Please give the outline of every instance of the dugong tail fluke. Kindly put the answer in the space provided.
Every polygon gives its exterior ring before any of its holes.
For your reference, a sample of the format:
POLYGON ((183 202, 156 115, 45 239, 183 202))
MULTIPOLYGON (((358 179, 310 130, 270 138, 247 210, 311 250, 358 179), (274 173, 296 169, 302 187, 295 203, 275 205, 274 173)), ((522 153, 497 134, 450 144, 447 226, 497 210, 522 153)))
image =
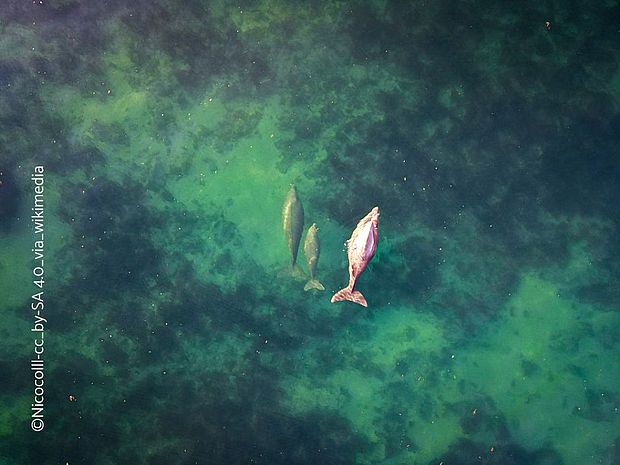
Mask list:
POLYGON ((315 289, 321 291, 325 290, 324 286, 316 279, 311 279, 305 284, 304 289, 304 291, 308 291, 312 289, 315 289))
POLYGON ((342 289, 333 295, 331 299, 331 303, 342 301, 350 301, 361 305, 367 307, 368 305, 366 300, 362 293, 356 290, 355 291, 348 287, 342 289))

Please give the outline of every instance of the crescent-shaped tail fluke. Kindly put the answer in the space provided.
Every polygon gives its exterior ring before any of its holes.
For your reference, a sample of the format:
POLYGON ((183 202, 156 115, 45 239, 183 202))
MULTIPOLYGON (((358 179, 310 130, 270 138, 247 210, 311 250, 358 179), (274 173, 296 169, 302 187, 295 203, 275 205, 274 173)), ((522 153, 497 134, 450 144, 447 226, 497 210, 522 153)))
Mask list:
POLYGON ((348 287, 342 289, 333 295, 331 299, 332 303, 339 301, 350 301, 356 303, 365 307, 368 307, 367 302, 361 292, 352 289, 348 287))
POLYGON ((311 279, 305 284, 304 289, 304 291, 308 291, 312 289, 316 290, 321 291, 325 290, 324 286, 317 280, 315 279, 311 279))

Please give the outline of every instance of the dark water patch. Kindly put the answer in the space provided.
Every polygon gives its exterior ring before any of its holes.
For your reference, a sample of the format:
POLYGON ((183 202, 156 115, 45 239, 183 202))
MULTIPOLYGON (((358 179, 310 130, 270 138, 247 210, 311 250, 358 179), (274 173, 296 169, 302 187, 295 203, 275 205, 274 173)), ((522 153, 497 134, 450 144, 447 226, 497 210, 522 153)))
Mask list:
POLYGON ((498 410, 492 398, 482 396, 476 396, 476 398, 454 404, 451 408, 462 413, 459 423, 465 435, 469 440, 482 441, 500 442, 505 443, 510 441, 510 431, 505 416, 498 410))
POLYGON ((229 150, 233 147, 235 141, 248 137, 256 131, 257 126, 261 119, 263 113, 253 108, 249 107, 237 109, 229 113, 223 122, 219 124, 215 133, 217 137, 213 139, 216 148, 221 152, 225 152, 229 150))
POLYGON ((122 342, 115 340, 112 338, 108 338, 103 340, 100 346, 101 356, 105 363, 108 363, 114 366, 118 376, 125 378, 128 373, 128 367, 129 355, 124 347, 121 346, 122 342))
POLYGON ((529 377, 537 375, 540 371, 540 366, 531 360, 523 359, 521 361, 521 369, 524 375, 524 376, 529 377))
POLYGON ((46 421, 46 434, 62 439, 60 448, 57 441, 54 446, 46 441, 31 441, 33 446, 36 442, 37 447, 27 447, 29 460, 22 463, 41 463, 60 453, 64 461, 72 457, 79 459, 88 460, 92 463, 110 455, 115 455, 114 449, 109 449, 101 444, 118 444, 122 438, 118 416, 119 410, 115 408, 107 408, 119 386, 112 377, 103 375, 94 362, 89 360, 79 366, 77 361, 84 358, 76 353, 72 358, 63 361, 64 366, 54 366, 48 373, 49 377, 58 381, 52 384, 46 384, 45 398, 46 402, 46 415, 49 419, 54 417, 55 421, 46 421), (104 394, 104 390, 110 394, 104 394))
POLYGON ((67 462, 80 464, 93 463, 98 463, 109 460, 115 463, 122 463, 124 456, 115 445, 119 444, 123 435, 116 423, 114 415, 100 415, 96 421, 92 417, 90 422, 80 421, 64 424, 62 429, 57 425, 51 425, 46 430, 47 434, 64 439, 53 445, 48 442, 31 439, 31 445, 25 449, 27 453, 24 463, 44 463, 51 460, 58 463, 67 462))
POLYGON ((567 370, 578 378, 583 380, 587 379, 587 374, 584 368, 585 367, 581 367, 574 364, 569 364, 567 368, 569 369, 567 370))
POLYGON ((348 33, 352 38, 353 47, 351 51, 352 55, 357 61, 365 62, 371 59, 376 59, 382 56, 387 48, 398 49, 406 44, 410 44, 411 40, 403 41, 407 36, 410 36, 410 32, 407 32, 405 37, 400 36, 394 32, 399 30, 393 22, 399 20, 404 14, 405 18, 401 21, 411 20, 411 15, 407 8, 402 9, 397 19, 388 14, 386 18, 382 18, 379 13, 372 5, 358 4, 351 8, 347 13, 348 29, 348 33), (373 40, 368 40, 371 36, 373 40))
MULTIPOLYGON (((158 403, 174 398, 175 393, 170 390, 169 386, 165 384, 170 378, 162 378, 161 372, 152 372, 146 373, 132 380, 132 382, 124 397, 130 407, 140 410, 144 410, 144 413, 158 403)), ((181 390, 187 389, 191 386, 180 381, 182 380, 177 378, 175 388, 181 390)), ((155 363, 150 366, 157 367, 155 363)))
POLYGON ((95 138, 104 143, 119 146, 128 146, 130 140, 128 135, 124 129, 123 125, 119 123, 110 123, 94 122, 91 128, 92 133, 95 138))
MULTIPOLYGON (((126 295, 111 297, 105 302, 99 302, 96 306, 102 310, 101 315, 101 324, 106 328, 113 328, 119 331, 122 336, 138 341, 141 345, 146 334, 147 335, 151 329, 152 321, 147 320, 155 305, 152 301, 158 301, 154 294, 153 289, 149 287, 144 296, 126 295)), ((157 321, 156 325, 164 325, 163 321, 157 321)), ((164 287, 157 287, 157 289, 164 290, 164 287)))
POLYGON ((431 294, 433 289, 440 281, 439 269, 440 253, 437 247, 432 242, 416 237, 411 237, 394 245, 389 255, 382 255, 373 266, 373 269, 366 273, 364 284, 368 290, 368 294, 385 296, 387 300, 382 304, 399 302, 412 303, 424 301, 431 294))
POLYGON ((486 443, 475 442, 467 439, 460 439, 450 447, 448 453, 428 462, 429 465, 443 462, 447 464, 462 465, 468 465, 476 463, 489 464, 516 465, 561 465, 564 463, 557 451, 551 448, 544 448, 529 450, 514 442, 506 441, 497 441, 491 446, 486 443))
POLYGON ((14 225, 18 215, 23 198, 23 194, 15 178, 13 171, 10 166, 0 167, 0 232, 6 233, 14 225))
POLYGON ((385 454, 386 458, 397 456, 403 452, 416 450, 418 447, 412 438, 408 434, 409 425, 407 419, 407 410, 398 405, 389 409, 384 413, 386 420, 383 428, 385 449, 385 454))
MULTIPOLYGON (((578 288, 576 294, 580 301, 590 302, 611 309, 617 309, 616 305, 620 300, 620 286, 619 288, 616 278, 613 283, 609 281, 592 283, 578 288)), ((613 275, 618 276, 617 272, 613 275)))
MULTIPOLYGON (((607 200, 618 196, 620 187, 620 168, 617 162, 616 147, 620 142, 618 129, 597 118, 579 117, 574 119, 570 127, 563 130, 558 140, 558 147, 543 159, 542 169, 547 183, 547 203, 553 210, 568 214, 592 215, 597 213, 603 216, 617 217, 619 204, 607 200)), ((616 117, 611 123, 615 126, 620 119, 616 117)))
POLYGON ((439 406, 434 397, 429 393, 422 393, 417 401, 416 410, 416 414, 422 419, 429 422, 432 421, 437 411, 439 406))
POLYGON ((331 328, 325 323, 331 319, 328 317, 313 319, 308 314, 309 305, 303 296, 287 298, 272 294, 262 297, 257 294, 252 286, 241 286, 236 292, 212 296, 206 301, 210 303, 207 310, 221 329, 238 328, 261 336, 268 336, 270 343, 269 347, 264 347, 264 340, 260 338, 256 339, 257 349, 267 350, 278 349, 291 350, 303 343, 305 337, 326 337, 336 332, 338 328, 331 328), (258 315, 253 309, 262 306, 268 306, 273 309, 273 314, 258 315))
POLYGON ((95 176, 105 159, 105 154, 100 150, 94 146, 86 147, 73 147, 72 144, 63 144, 68 150, 63 152, 62 156, 54 159, 46 160, 45 166, 55 173, 62 174, 68 174, 79 169, 83 169, 87 177, 92 179, 95 176))
POLYGON ((12 359, 0 359, 0 369, 5 377, 3 383, 3 393, 6 395, 22 395, 24 387, 30 385, 32 381, 32 378, 27 376, 26 372, 21 368, 29 366, 29 362, 28 358, 13 354, 12 359))
POLYGON ((57 314, 55 325, 58 331, 69 331, 89 323, 91 313, 96 311, 98 324, 118 330, 123 335, 138 339, 148 334, 146 317, 152 303, 161 303, 160 291, 170 288, 171 283, 161 261, 161 250, 152 243, 152 229, 161 228, 158 213, 144 206, 144 190, 130 181, 120 184, 98 175, 90 185, 66 185, 63 197, 66 201, 60 206, 60 217, 73 228, 73 236, 66 239, 65 251, 57 265, 66 275, 66 280, 58 285, 54 297, 57 314))
POLYGON ((201 331, 201 324, 205 316, 212 314, 207 310, 212 307, 221 308, 222 300, 213 301, 212 297, 218 295, 218 287, 211 284, 206 284, 199 282, 194 278, 179 280, 181 285, 177 286, 171 287, 169 291, 173 297, 159 306, 158 312, 162 320, 168 322, 185 326, 187 325, 187 331, 201 331))
POLYGON ((599 224, 600 230, 584 223, 576 232, 576 240, 584 240, 588 245, 589 262, 593 272, 589 274, 587 282, 577 283, 567 289, 567 293, 580 301, 592 304, 594 309, 605 312, 618 310, 617 303, 620 299, 620 248, 615 241, 607 239, 620 229, 620 222, 614 218, 605 218, 603 225, 599 224))
MULTIPOLYGON (((24 77, 21 75, 25 72, 24 66, 20 62, 15 59, 5 59, 0 62, 0 85, 3 89, 3 94, 5 95, 6 90, 10 90, 9 88, 14 85, 15 82, 24 77)), ((10 122, 8 121, 2 121, 5 122, 10 122)))
POLYGON ((584 390, 586 401, 585 405, 578 405, 574 407, 573 414, 596 422, 613 422, 618 416, 617 406, 620 401, 620 395, 618 392, 610 391, 594 385, 584 383, 584 390))
POLYGON ((569 249, 569 238, 565 227, 561 224, 549 224, 545 222, 545 210, 543 202, 545 191, 535 179, 521 178, 513 176, 514 181, 508 181, 503 186, 499 187, 497 194, 490 198, 486 206, 476 209, 476 213, 488 235, 502 247, 503 252, 511 257, 513 266, 526 267, 532 267, 543 266, 567 260, 569 249))
POLYGON ((252 369, 245 378, 238 378, 234 385, 230 386, 230 373, 213 373, 207 377, 198 377, 199 384, 184 375, 174 378, 149 377, 135 386, 127 400, 127 405, 135 406, 131 418, 136 418, 127 425, 136 441, 143 444, 167 444, 171 447, 150 449, 149 463, 172 459, 172 454, 178 455, 179 447, 186 450, 188 455, 195 458, 209 457, 212 463, 301 463, 350 463, 354 454, 363 448, 363 441, 352 432, 350 425, 335 414, 315 412, 304 415, 291 415, 277 406, 277 392, 272 384, 271 376, 252 369), (144 424, 139 421, 141 411, 148 416, 156 410, 155 422, 144 424), (174 390, 170 390, 170 381, 175 384, 174 390))
POLYGON ((181 321, 185 323, 190 323, 201 314, 212 319, 214 325, 217 330, 228 330, 240 324, 251 326, 253 321, 251 309, 254 305, 253 298, 255 293, 246 286, 241 286, 237 291, 230 293, 223 292, 219 287, 213 284, 204 284, 194 275, 188 276, 183 287, 175 289, 177 295, 173 306, 167 306, 163 307, 164 315, 173 320, 181 321))
POLYGON ((91 292, 102 292, 101 284, 106 282, 108 286, 113 286, 119 290, 127 288, 142 288, 151 275, 160 270, 159 259, 159 252, 149 241, 147 235, 140 235, 139 231, 143 224, 139 221, 130 221, 131 225, 125 223, 127 229, 112 231, 101 241, 97 248, 92 248, 89 261, 76 271, 77 277, 81 280, 78 286, 82 291, 91 292))
MULTIPOLYGON (((123 7, 123 2, 109 1, 102 3, 87 3, 68 0, 53 0, 49 2, 36 2, 23 9, 23 2, 4 2, 3 7, 3 16, 11 25, 20 24, 32 31, 34 36, 41 41, 35 43, 37 52, 43 55, 31 61, 26 53, 21 63, 29 63, 41 80, 62 83, 70 83, 80 88, 85 81, 96 82, 91 80, 95 75, 91 71, 99 71, 97 59, 110 38, 109 31, 106 27, 107 21, 112 21, 114 17, 123 7), (41 70, 32 65, 37 61, 42 66, 41 70)), ((89 94, 96 87, 88 86, 89 94)), ((19 33, 27 34, 25 29, 19 33)), ((100 72, 95 76, 101 76, 100 72)))
POLYGON ((612 451, 610 455, 610 465, 620 465, 620 436, 614 439, 612 446, 612 451))
MULTIPOLYGON (((161 258, 159 250, 153 244, 149 235, 153 228, 161 227, 165 221, 144 205, 145 192, 141 185, 127 178, 122 184, 100 177, 95 183, 70 188, 78 195, 77 204, 65 204, 61 209, 61 215, 67 223, 74 225, 74 244, 79 244, 80 251, 73 251, 74 258, 79 264, 74 273, 79 288, 84 292, 92 293, 105 292, 102 283, 115 286, 120 291, 126 288, 142 288, 147 281, 161 269, 161 258)), ((74 197, 68 191, 65 198, 74 197)))
MULTIPOLYGON (((180 65, 173 68, 177 82, 181 84, 185 91, 199 90, 207 81, 226 72, 229 77, 237 73, 244 74, 244 70, 251 70, 253 57, 244 53, 245 49, 230 19, 226 16, 226 22, 221 18, 215 8, 196 1, 186 2, 171 1, 171 2, 150 3, 148 8, 136 8, 131 16, 125 16, 123 20, 130 32, 142 40, 134 42, 133 59, 137 64, 144 63, 154 50, 161 51, 180 65)), ((228 13, 228 7, 223 10, 228 13)), ((160 82, 156 85, 166 85, 160 82)))
POLYGON ((257 335, 254 349, 261 351, 287 351, 303 343, 304 338, 313 335, 326 336, 338 330, 337 328, 326 331, 328 316, 314 320, 309 317, 307 309, 309 304, 301 294, 296 304, 268 291, 270 279, 257 269, 253 274, 254 279, 259 285, 240 284, 233 290, 225 291, 213 283, 205 282, 192 266, 187 264, 175 273, 172 287, 165 292, 170 297, 158 305, 158 319, 161 323, 166 322, 171 326, 182 326, 184 333, 203 333, 206 324, 213 333, 232 331, 242 334, 249 333, 257 335), (268 347, 263 343, 266 338, 269 342, 268 347))
POLYGON ((607 325, 595 333, 595 337, 603 349, 611 351, 615 350, 620 340, 620 328, 616 325, 607 325))
POLYGON ((98 365, 94 360, 79 353, 75 353, 70 357, 62 361, 62 366, 64 371, 60 379, 64 388, 70 391, 73 388, 78 388, 83 389, 89 385, 98 372, 98 365))
MULTIPOLYGON (((472 256, 464 256, 462 260, 456 260, 456 266, 445 279, 446 284, 441 284, 432 288, 433 293, 429 300, 430 309, 444 320, 447 313, 452 316, 444 322, 449 326, 454 325, 454 330, 466 334, 501 316, 501 310, 517 287, 520 280, 519 271, 501 265, 498 259, 492 254, 480 263, 476 263, 472 256), (457 277, 455 282, 452 273, 456 273, 457 277)), ((476 257, 481 258, 479 253, 476 257)))
MULTIPOLYGON (((336 464, 344 464, 351 463, 355 460, 355 456, 368 448, 368 444, 354 432, 348 422, 335 414, 329 414, 317 411, 297 418, 275 417, 266 417, 258 428, 265 429, 273 428, 278 433, 259 436, 260 458, 256 459, 256 463, 299 464, 311 464, 315 463, 336 464)), ((253 456, 242 453, 241 457, 231 463, 244 463, 253 456)))
POLYGON ((384 5, 384 11, 369 5, 355 5, 349 12, 347 33, 352 37, 354 46, 352 53, 358 61, 376 60, 388 56, 392 52, 400 60, 406 59, 413 60, 418 50, 429 50, 438 66, 445 65, 448 61, 437 63, 441 57, 453 57, 457 48, 453 46, 457 37, 462 39, 462 24, 471 24, 481 16, 468 14, 468 10, 462 9, 457 5, 437 4, 424 6, 403 2, 395 2, 384 5), (443 50, 446 54, 442 55, 443 50))
POLYGON ((24 164, 36 156, 39 163, 45 160, 59 157, 61 150, 53 141, 59 142, 63 141, 62 135, 63 127, 61 122, 48 113, 38 94, 41 85, 40 78, 36 75, 36 70, 30 69, 28 62, 16 64, 15 75, 10 78, 10 85, 3 87, 2 92, 3 99, 0 103, 0 126, 3 130, 0 134, 0 145, 3 149, 0 155, 0 161, 4 167, 24 164))
POLYGON ((88 22, 97 17, 101 17, 104 12, 110 13, 115 11, 122 2, 110 0, 103 4, 85 4, 77 0, 52 0, 45 2, 32 3, 24 6, 23 2, 12 0, 7 0, 3 6, 3 15, 9 21, 21 23, 32 24, 32 21, 45 24, 47 22, 58 23, 62 22, 68 18, 80 17, 83 21, 88 22))

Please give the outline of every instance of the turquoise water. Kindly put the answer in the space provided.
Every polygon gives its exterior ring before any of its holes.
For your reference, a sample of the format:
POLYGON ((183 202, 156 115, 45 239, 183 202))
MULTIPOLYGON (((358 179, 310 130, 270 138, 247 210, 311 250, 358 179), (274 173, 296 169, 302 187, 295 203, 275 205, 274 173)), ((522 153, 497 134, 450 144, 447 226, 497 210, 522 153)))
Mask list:
MULTIPOLYGON (((619 266, 620 124, 620 7, 617 2, 340 2, 106 1, 53 0, 34 2, 5 1, 0 20, 0 464, 540 464, 620 464, 619 266), (45 429, 32 432, 34 332, 33 285, 33 170, 44 166, 45 429), (322 245, 316 274, 326 290, 303 292, 306 277, 291 271, 281 208, 292 183, 304 207, 304 231, 316 222, 322 245), (348 282, 346 242, 358 221, 377 204, 381 209, 378 250, 357 284, 369 307, 329 301, 348 282)), ((297 264, 307 272, 302 240, 297 264)))

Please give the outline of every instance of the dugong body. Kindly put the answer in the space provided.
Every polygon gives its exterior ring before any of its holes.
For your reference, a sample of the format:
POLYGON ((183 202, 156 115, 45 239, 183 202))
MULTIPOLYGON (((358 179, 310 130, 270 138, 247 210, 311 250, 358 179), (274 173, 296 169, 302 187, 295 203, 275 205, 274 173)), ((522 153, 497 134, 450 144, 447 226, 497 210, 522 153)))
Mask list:
POLYGON ((367 303, 362 293, 354 289, 357 280, 375 254, 379 238, 378 230, 379 214, 379 207, 374 207, 364 218, 359 221, 350 238, 347 242, 348 246, 349 274, 349 282, 348 286, 342 289, 332 296, 331 303, 347 300, 361 305, 367 308, 367 303))
POLYGON ((283 228, 290 252, 291 256, 291 266, 294 267, 296 263, 299 246, 303 230, 304 222, 304 212, 302 204, 297 194, 296 186, 292 185, 285 200, 282 213, 283 221, 283 228))
POLYGON ((315 223, 308 230, 304 244, 304 253, 306 258, 311 279, 304 285, 304 290, 307 291, 311 289, 324 290, 324 286, 316 279, 316 273, 318 261, 320 254, 320 242, 318 236, 318 229, 315 223))

